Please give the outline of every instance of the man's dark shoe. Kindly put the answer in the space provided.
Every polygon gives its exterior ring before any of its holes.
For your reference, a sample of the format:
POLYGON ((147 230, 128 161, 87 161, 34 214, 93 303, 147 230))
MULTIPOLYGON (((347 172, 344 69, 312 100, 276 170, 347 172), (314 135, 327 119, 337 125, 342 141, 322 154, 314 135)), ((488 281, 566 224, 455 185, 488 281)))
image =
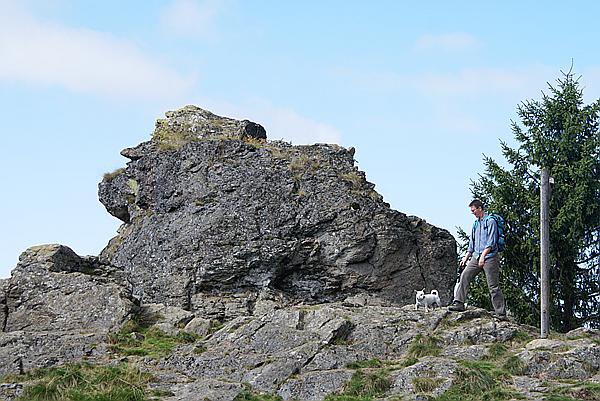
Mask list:
POLYGON ((501 314, 493 313, 492 315, 494 319, 496 319, 500 321, 507 321, 508 319, 506 314, 501 314))
POLYGON ((449 311, 461 312, 465 311, 464 303, 455 300, 448 308, 449 311))

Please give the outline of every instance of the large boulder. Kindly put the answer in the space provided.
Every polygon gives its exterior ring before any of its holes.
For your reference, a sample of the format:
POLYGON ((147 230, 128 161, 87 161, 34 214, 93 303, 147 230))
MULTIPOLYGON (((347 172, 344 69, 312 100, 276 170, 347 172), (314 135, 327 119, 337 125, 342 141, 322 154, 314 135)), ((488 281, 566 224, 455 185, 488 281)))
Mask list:
POLYGON ((61 245, 44 245, 31 247, 20 255, 18 266, 13 270, 11 278, 7 281, 5 299, 5 316, 4 332, 24 330, 33 332, 83 330, 90 332, 109 332, 117 327, 130 316, 136 302, 127 289, 127 283, 122 277, 122 273, 110 270, 108 266, 103 265, 93 258, 81 258, 69 248, 61 245))
POLYGON ((70 248, 60 245, 42 245, 32 247, 22 253, 10 279, 0 281, 0 320, 2 330, 0 334, 0 375, 7 373, 21 373, 37 367, 50 366, 96 356, 104 352, 106 348, 102 344, 107 338, 109 332, 118 330, 137 311, 139 307, 122 272, 101 263, 94 257, 79 257, 70 248))
POLYGON ((259 294, 264 291, 278 291, 289 302, 324 302, 338 300, 357 293, 370 293, 395 302, 411 302, 416 288, 438 289, 445 303, 449 300, 455 272, 456 252, 455 239, 445 230, 434 227, 422 220, 391 209, 355 165, 354 150, 332 145, 292 146, 282 142, 266 142, 264 129, 259 124, 220 117, 199 108, 190 106, 168 114, 166 119, 158 121, 152 140, 121 152, 130 160, 126 167, 106 176, 99 186, 99 197, 109 212, 124 222, 118 234, 102 252, 101 259, 128 272, 136 296, 146 303, 160 303, 198 310, 209 296, 219 294, 259 294))

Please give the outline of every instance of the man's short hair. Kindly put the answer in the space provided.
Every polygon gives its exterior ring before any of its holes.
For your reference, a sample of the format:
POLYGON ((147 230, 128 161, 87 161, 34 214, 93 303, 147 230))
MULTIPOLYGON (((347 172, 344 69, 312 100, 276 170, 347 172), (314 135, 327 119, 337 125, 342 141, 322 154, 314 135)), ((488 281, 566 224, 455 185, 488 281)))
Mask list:
POLYGON ((482 201, 478 199, 474 199, 474 200, 470 202, 469 207, 474 206, 475 208, 479 208, 484 209, 484 205, 482 201))

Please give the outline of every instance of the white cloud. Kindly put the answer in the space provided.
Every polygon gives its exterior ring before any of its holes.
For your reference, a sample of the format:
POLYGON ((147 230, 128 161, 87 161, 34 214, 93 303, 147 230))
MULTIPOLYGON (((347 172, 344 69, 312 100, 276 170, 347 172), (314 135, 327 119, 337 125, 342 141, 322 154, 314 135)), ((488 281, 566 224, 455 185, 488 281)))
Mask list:
POLYGON ((175 0, 165 9, 161 17, 161 26, 168 32, 180 36, 194 38, 213 39, 216 34, 215 20, 224 7, 225 3, 223 0, 175 0))
POLYGON ((479 48, 481 44, 479 40, 473 36, 466 33, 456 32, 458 33, 448 33, 436 35, 430 34, 426 34, 418 38, 415 44, 415 49, 420 50, 430 50, 453 51, 462 51, 471 50, 479 48))
POLYGON ((74 92, 122 98, 162 99, 179 97, 190 88, 192 82, 143 52, 132 43, 109 34, 81 28, 74 28, 36 20, 22 9, 18 9, 12 2, 3 2, 0 17, 0 81, 11 81, 24 82, 36 85, 61 86, 74 92))
POLYGON ((339 130, 329 124, 317 121, 311 118, 304 116, 289 108, 273 105, 269 101, 254 98, 239 104, 234 104, 206 99, 199 100, 197 105, 219 115, 239 119, 248 119, 264 126, 269 140, 283 140, 288 141, 295 145, 303 144, 326 143, 341 144, 342 136, 339 130))
POLYGON ((475 95, 483 93, 513 91, 519 90, 530 83, 530 78, 529 74, 522 71, 513 71, 498 69, 465 69, 458 72, 445 74, 425 73, 415 77, 416 89, 426 94, 437 96, 438 95, 475 95))
POLYGON ((407 73, 403 74, 389 71, 364 73, 341 68, 333 71, 331 75, 339 79, 370 91, 387 93, 402 92, 406 93, 407 91, 430 97, 453 97, 457 96, 468 97, 495 94, 512 94, 530 97, 539 95, 540 91, 547 88, 546 82, 554 82, 559 70, 552 67, 541 65, 533 65, 516 69, 490 68, 473 68, 444 73, 432 72, 407 73))

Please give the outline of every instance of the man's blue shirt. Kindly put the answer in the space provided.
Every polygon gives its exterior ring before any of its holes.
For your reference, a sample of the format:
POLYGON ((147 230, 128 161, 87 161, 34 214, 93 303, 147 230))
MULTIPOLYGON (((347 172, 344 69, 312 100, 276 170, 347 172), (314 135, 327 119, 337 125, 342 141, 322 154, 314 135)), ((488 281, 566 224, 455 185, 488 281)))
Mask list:
POLYGON ((481 220, 477 220, 474 224, 470 238, 468 252, 472 253, 478 257, 482 254, 485 248, 491 248, 491 251, 487 254, 485 260, 494 256, 498 253, 497 241, 498 233, 497 224, 495 218, 490 218, 486 213, 481 220))

